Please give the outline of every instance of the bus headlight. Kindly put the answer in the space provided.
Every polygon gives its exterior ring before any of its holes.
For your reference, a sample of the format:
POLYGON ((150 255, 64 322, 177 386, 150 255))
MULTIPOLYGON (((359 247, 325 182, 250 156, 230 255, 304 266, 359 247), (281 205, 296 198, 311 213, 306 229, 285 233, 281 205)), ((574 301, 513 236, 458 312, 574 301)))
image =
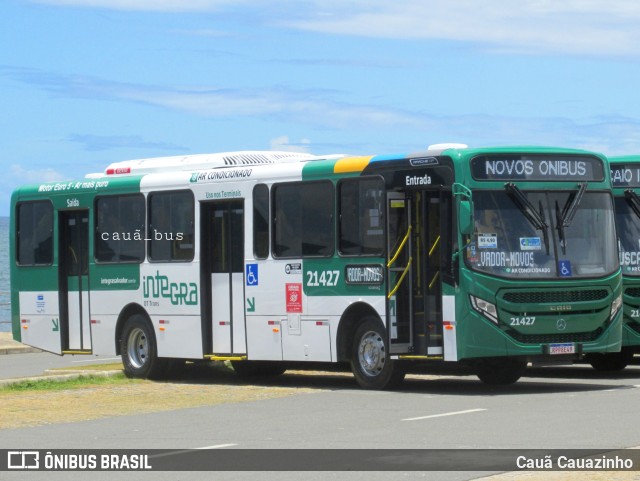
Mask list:
POLYGON ((610 319, 611 321, 615 317, 622 305, 622 295, 619 295, 612 303, 611 308, 611 312, 610 319))
POLYGON ((474 296, 470 295, 470 300, 473 308, 482 315, 496 324, 498 324, 497 311, 495 305, 482 299, 478 298, 474 296))

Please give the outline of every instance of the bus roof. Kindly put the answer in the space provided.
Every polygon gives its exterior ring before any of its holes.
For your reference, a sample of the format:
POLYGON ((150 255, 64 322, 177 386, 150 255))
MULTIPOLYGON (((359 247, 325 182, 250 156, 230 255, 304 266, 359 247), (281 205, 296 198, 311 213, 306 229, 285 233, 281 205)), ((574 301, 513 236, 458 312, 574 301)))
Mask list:
POLYGON ((240 151, 236 152, 230 152, 163 157, 141 159, 116 162, 109 165, 103 173, 87 174, 88 178, 118 175, 136 175, 159 172, 182 171, 195 171, 216 168, 298 162, 303 162, 317 160, 337 159, 343 157, 343 154, 337 154, 318 156, 306 153, 274 151, 240 151))

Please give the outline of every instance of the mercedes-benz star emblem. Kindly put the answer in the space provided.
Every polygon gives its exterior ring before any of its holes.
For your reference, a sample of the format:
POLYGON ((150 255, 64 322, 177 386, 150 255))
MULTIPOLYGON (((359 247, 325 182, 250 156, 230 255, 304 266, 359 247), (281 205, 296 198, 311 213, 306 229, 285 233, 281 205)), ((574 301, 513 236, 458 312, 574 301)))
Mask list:
POLYGON ((561 318, 560 320, 559 318, 556 324, 557 330, 562 331, 566 329, 567 325, 566 321, 565 320, 561 318))

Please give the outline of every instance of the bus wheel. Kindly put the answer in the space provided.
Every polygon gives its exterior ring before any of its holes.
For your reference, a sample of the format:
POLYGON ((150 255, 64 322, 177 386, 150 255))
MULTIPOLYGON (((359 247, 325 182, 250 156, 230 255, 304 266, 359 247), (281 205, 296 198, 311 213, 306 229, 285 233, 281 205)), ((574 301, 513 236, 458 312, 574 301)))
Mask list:
POLYGON ((633 357, 633 352, 627 350, 616 353, 598 353, 588 354, 585 358, 595 370, 603 372, 614 372, 623 370, 631 361, 633 357))
POLYGON ((405 372, 397 362, 390 359, 388 344, 382 325, 376 318, 365 318, 355 332, 351 358, 351 366, 355 379, 362 388, 369 389, 382 389, 394 387, 404 379, 405 372))
POLYGON ((120 347, 125 374, 129 377, 138 378, 157 378, 161 376, 163 369, 162 361, 157 357, 157 348, 154 333, 148 320, 142 315, 136 314, 129 318, 124 329, 120 347))
POLYGON ((232 366, 237 375, 244 378, 259 377, 275 377, 283 374, 286 370, 286 368, 282 362, 256 361, 231 361, 232 366))
POLYGON ((476 374, 480 380, 486 384, 493 385, 506 385, 515 383, 523 375, 527 365, 527 361, 519 358, 502 357, 504 358, 483 359, 477 361, 475 366, 476 370, 476 374))

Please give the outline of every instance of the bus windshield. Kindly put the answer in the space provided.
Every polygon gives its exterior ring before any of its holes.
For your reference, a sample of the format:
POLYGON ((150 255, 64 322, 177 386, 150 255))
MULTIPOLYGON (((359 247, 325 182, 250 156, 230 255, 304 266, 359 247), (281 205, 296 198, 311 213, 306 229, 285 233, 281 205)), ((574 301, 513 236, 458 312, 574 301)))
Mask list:
POLYGON ((640 217, 634 208, 635 199, 626 196, 624 197, 616 197, 615 202, 616 221, 619 237, 618 241, 620 262, 623 274, 631 276, 640 276, 640 217))
POLYGON ((611 196, 604 192, 585 192, 585 184, 579 185, 574 192, 542 192, 522 191, 513 184, 507 184, 504 191, 474 191, 474 208, 475 230, 465 257, 468 265, 475 270, 504 277, 521 278, 559 278, 592 277, 613 273, 618 268, 613 209, 611 196))

